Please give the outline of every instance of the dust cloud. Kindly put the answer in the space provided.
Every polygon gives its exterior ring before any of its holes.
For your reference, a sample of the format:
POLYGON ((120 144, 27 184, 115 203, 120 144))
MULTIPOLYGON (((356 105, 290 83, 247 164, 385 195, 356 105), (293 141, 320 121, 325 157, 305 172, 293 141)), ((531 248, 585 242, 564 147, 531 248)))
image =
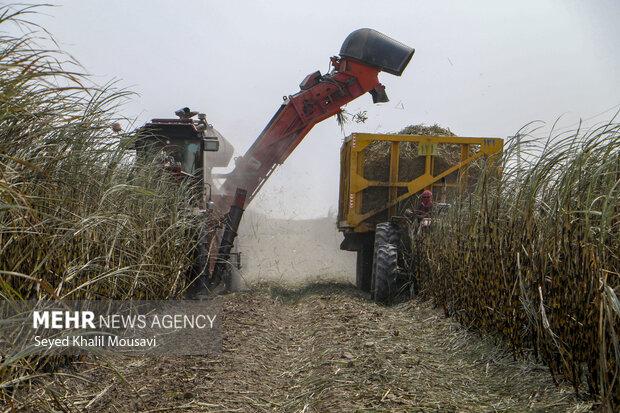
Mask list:
POLYGON ((302 220, 273 218, 256 211, 249 209, 244 215, 239 231, 238 246, 242 254, 242 266, 241 275, 247 283, 262 281, 276 281, 288 284, 300 284, 311 280, 324 279, 355 282, 355 253, 340 250, 339 245, 343 238, 341 233, 336 229, 336 216, 302 220))

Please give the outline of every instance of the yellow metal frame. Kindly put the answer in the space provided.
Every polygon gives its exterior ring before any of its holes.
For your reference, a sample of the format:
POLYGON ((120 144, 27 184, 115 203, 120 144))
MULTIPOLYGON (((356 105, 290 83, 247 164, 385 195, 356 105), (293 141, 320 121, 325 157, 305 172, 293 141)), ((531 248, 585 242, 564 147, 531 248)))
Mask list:
MULTIPOLYGON (((365 221, 377 214, 387 209, 390 217, 395 213, 397 204, 403 201, 426 188, 431 189, 434 184, 458 170, 459 174, 459 184, 462 190, 467 186, 467 173, 464 167, 480 158, 497 156, 503 152, 503 139, 497 138, 410 135, 374 134, 355 133, 346 138, 341 150, 340 200, 338 227, 342 230, 352 230, 356 232, 364 232, 373 230, 365 221), (384 141, 391 142, 390 158, 389 181, 376 181, 368 180, 363 177, 364 149, 373 141, 384 141), (418 144, 418 152, 421 156, 425 156, 425 170, 423 174, 410 181, 398 181, 400 146, 401 142, 413 142, 418 144), (461 153, 460 162, 434 175, 434 156, 438 144, 456 144, 461 146, 461 153), (383 206, 361 214, 362 200, 362 191, 370 187, 389 187, 389 193, 388 202, 383 206), (406 188, 406 192, 398 196, 398 188, 406 188), (478 146, 478 150, 472 150, 473 145, 478 146)), ((443 184, 449 186, 455 185, 443 184)))

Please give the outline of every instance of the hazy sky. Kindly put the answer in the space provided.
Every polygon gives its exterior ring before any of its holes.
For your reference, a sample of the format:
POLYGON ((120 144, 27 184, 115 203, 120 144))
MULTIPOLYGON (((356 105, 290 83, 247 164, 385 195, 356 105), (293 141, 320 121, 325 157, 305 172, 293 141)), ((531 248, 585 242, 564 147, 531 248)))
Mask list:
MULTIPOLYGON (((607 120, 620 104, 620 2, 612 0, 590 1, 318 1, 246 1, 64 0, 35 19, 53 34, 61 46, 81 62, 100 84, 115 78, 139 94, 126 108, 126 114, 143 122, 149 118, 169 116, 180 107, 187 106, 207 113, 208 120, 234 144, 238 153, 243 154, 282 102, 282 96, 297 92, 299 82, 310 72, 327 69, 330 56, 337 54, 345 37, 356 28, 371 27, 417 49, 403 77, 380 75, 392 102, 374 106, 369 94, 349 104, 348 111, 368 110, 369 120, 364 124, 350 124, 346 132, 393 132, 410 123, 438 123, 463 136, 509 136, 530 120, 543 120, 550 123, 563 114, 561 125, 570 126, 581 117, 592 123, 607 120)), ((316 126, 292 155, 270 179, 253 206, 274 216, 303 217, 321 216, 338 204, 339 150, 343 135, 334 118, 316 126)))

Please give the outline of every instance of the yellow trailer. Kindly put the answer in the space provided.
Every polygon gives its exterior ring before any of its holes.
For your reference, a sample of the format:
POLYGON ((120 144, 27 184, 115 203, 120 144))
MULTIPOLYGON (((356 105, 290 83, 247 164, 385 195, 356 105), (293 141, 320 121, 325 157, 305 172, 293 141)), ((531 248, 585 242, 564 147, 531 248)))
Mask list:
POLYGON ((502 154, 503 140, 498 138, 355 133, 345 139, 341 149, 341 160, 338 227, 345 237, 340 249, 357 252, 356 280, 358 288, 371 294, 378 301, 385 301, 394 294, 396 287, 394 280, 395 274, 382 274, 381 272, 399 271, 395 256, 400 254, 398 220, 408 208, 415 204, 417 194, 428 188, 444 204, 456 195, 470 190, 471 186, 468 169, 473 163, 488 164, 487 160, 502 154), (383 170, 372 175, 368 169, 370 155, 375 166, 383 170), (405 164, 419 167, 404 171, 405 164), (381 262, 385 257, 390 263, 381 262), (446 157, 441 154, 452 154, 446 157))

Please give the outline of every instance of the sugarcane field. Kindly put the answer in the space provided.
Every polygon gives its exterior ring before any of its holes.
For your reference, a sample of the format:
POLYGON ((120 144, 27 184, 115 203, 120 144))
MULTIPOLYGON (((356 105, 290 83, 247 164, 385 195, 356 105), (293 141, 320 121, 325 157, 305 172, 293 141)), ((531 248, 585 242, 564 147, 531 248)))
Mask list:
POLYGON ((59 0, 28 2, 0 1, 0 412, 601 412, 620 412, 620 24, 620 3, 613 0, 443 1, 415 0, 315 2, 190 0, 59 0))

